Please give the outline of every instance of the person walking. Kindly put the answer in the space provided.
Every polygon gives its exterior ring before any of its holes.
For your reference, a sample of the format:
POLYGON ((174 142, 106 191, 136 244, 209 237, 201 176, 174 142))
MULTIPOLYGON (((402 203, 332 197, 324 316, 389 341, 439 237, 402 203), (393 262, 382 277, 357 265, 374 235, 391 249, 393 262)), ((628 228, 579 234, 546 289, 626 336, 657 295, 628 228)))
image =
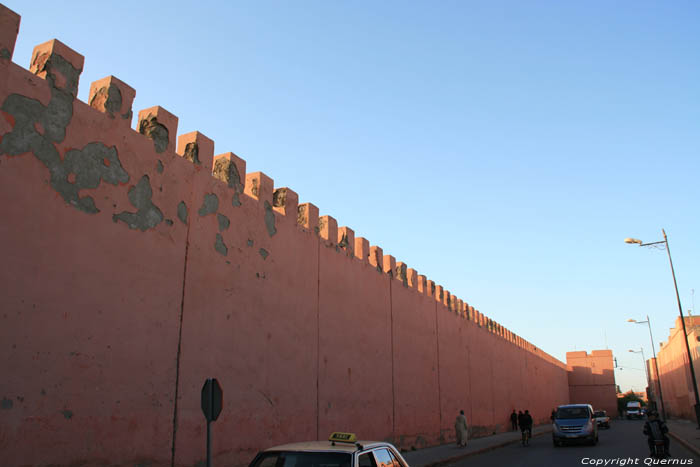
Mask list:
POLYGON ((520 428, 522 433, 523 445, 529 445, 529 440, 532 436, 533 419, 528 410, 525 411, 520 422, 520 428))
POLYGON ((468 427, 466 418, 463 410, 460 410, 460 414, 456 417, 455 426, 457 442, 457 445, 461 447, 465 447, 467 443, 468 431, 468 427))
POLYGON ((517 420, 518 428, 519 426, 521 430, 522 429, 523 423, 523 417, 524 415, 522 411, 518 411, 517 420))
POLYGON ((512 431, 517 431, 518 427, 518 416, 516 413, 515 409, 513 409, 513 411, 511 415, 510 414, 510 419, 512 426, 512 431))

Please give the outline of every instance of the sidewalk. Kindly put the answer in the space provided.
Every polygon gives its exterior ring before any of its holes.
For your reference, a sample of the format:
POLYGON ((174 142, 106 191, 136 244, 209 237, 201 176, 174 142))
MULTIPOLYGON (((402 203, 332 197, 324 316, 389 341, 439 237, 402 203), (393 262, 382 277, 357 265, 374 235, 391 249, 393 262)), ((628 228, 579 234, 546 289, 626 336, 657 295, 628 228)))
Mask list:
MULTIPOLYGON (((455 462, 467 457, 496 449, 501 447, 520 442, 521 438, 521 431, 511 431, 469 440, 466 447, 459 447, 454 444, 449 444, 426 448, 414 451, 402 452, 402 455, 411 467, 436 467, 455 462)), ((533 437, 551 433, 551 425, 547 424, 533 428, 533 437)))
MULTIPOLYGON (((700 429, 698 429, 696 422, 682 419, 675 419, 671 420, 667 420, 666 423, 669 429, 669 435, 676 441, 699 457, 700 457, 700 429)), ((673 448, 671 445, 670 450, 673 455, 673 448)))

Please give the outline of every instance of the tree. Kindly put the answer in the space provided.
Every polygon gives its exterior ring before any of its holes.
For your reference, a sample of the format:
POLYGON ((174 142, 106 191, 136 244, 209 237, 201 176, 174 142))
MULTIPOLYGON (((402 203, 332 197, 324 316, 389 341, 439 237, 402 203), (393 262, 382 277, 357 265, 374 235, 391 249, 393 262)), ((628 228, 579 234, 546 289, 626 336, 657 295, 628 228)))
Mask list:
POLYGON ((621 415, 626 411, 627 403, 632 401, 636 401, 640 402, 642 406, 647 406, 643 399, 634 392, 631 390, 625 393, 620 397, 618 397, 618 411, 621 415))

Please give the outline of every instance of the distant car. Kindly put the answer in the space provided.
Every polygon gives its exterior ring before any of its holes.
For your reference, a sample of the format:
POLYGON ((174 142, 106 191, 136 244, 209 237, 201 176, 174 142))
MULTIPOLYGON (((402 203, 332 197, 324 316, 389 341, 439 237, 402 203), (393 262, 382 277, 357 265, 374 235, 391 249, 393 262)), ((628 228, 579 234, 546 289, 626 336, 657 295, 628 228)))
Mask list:
POLYGON ((553 421, 553 428, 552 432, 553 440, 553 445, 557 447, 567 442, 576 441, 582 441, 594 445, 598 443, 598 431, 597 424, 593 416, 594 411, 590 404, 569 404, 557 407, 553 421))
POLYGON ((331 434, 328 441, 313 441, 287 444, 269 448, 258 453, 248 467, 391 467, 409 467, 407 463, 396 448, 390 443, 378 441, 356 441, 356 434, 335 432, 331 434))
POLYGON ((597 424, 600 427, 610 428, 610 417, 607 416, 606 411, 602 410, 594 412, 594 417, 597 424))

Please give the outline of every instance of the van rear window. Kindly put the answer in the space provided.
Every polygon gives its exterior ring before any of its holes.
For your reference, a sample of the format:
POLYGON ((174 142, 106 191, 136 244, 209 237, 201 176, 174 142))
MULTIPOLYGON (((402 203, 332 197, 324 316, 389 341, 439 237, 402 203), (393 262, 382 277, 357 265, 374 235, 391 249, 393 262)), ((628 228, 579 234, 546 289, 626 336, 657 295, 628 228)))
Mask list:
POLYGON ((590 411, 585 407, 563 407, 558 409, 555 418, 558 419, 574 419, 589 418, 590 411))

